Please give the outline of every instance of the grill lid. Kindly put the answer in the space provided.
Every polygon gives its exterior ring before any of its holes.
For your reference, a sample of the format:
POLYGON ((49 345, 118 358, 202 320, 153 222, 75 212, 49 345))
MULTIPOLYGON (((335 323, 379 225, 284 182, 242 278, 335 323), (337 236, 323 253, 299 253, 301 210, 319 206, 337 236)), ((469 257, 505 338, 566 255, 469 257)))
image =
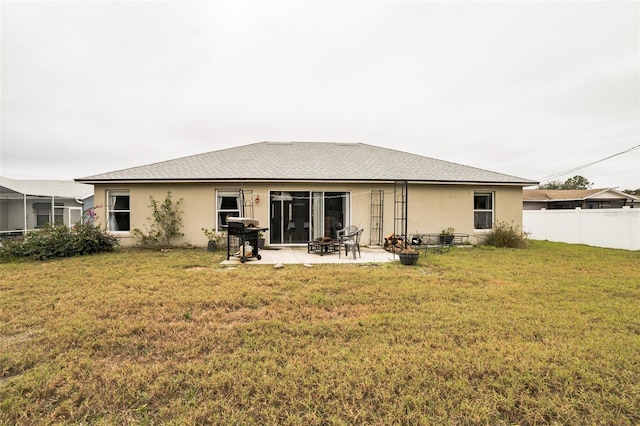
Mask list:
POLYGON ((233 222, 234 223, 240 223, 245 227, 259 227, 259 222, 257 219, 240 217, 229 217, 226 219, 227 223, 233 222))

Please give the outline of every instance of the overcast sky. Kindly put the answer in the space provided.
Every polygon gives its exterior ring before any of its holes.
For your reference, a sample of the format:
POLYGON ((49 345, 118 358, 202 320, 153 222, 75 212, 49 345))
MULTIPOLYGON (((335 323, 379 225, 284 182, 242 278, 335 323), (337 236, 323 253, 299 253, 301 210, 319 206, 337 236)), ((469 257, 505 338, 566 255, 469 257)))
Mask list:
POLYGON ((581 174, 599 187, 640 188, 640 3, 636 1, 497 1, 493 2, 377 1, 67 1, 1 1, 1 104, 0 175, 16 179, 71 179, 261 141, 318 141, 359 142, 396 149, 535 180, 539 180, 631 150, 585 168, 555 177, 560 181, 581 174))

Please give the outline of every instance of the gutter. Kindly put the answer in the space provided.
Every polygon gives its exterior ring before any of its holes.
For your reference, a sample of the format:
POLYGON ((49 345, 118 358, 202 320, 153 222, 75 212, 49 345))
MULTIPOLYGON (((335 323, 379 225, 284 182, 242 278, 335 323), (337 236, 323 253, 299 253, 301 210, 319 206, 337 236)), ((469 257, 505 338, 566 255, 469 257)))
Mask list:
POLYGON ((184 179, 112 179, 90 180, 76 179, 77 182, 94 185, 117 184, 155 184, 162 183, 166 184, 177 183, 222 183, 237 182, 260 183, 316 183, 320 182, 329 183, 364 183, 387 184, 393 184, 400 181, 416 184, 462 185, 477 185, 510 186, 524 187, 538 184, 529 181, 525 182, 479 181, 459 181, 437 180, 414 180, 398 179, 394 180, 388 179, 338 179, 334 180, 322 179, 249 179, 238 178, 216 179, 203 178, 199 179, 186 178, 184 179))

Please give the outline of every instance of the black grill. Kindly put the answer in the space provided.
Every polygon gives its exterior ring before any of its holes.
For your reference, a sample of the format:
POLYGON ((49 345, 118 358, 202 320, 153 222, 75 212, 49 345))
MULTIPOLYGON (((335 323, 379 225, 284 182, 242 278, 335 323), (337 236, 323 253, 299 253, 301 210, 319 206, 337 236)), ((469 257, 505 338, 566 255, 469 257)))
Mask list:
POLYGON ((227 220, 227 260, 232 256, 236 256, 240 258, 241 263, 244 263, 247 259, 252 258, 261 259, 259 252, 258 241, 260 232, 268 230, 268 228, 260 227, 257 220, 249 218, 229 217, 227 220), (238 245, 237 243, 238 253, 235 252, 235 245, 230 244, 232 236, 238 239, 238 245), (251 246, 251 251, 249 254, 247 246, 251 246))

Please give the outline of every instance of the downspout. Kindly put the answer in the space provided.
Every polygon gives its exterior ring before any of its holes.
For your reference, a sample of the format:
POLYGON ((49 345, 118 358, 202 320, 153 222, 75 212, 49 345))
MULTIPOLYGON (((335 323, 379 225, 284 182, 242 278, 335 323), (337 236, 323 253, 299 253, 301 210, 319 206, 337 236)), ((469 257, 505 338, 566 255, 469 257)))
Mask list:
POLYGON ((23 235, 26 235, 27 229, 27 205, 26 194, 23 194, 23 206, 24 220, 23 235))
MULTIPOLYGON (((85 223, 85 216, 84 201, 77 198, 74 200, 83 207, 81 207, 82 211, 80 223, 84 225, 85 223)), ((69 215, 69 224, 71 221, 70 212, 69 215)))
POLYGON ((405 210, 404 217, 405 215, 404 232, 404 240, 405 245, 408 241, 408 194, 409 186, 408 181, 405 181, 405 210))

